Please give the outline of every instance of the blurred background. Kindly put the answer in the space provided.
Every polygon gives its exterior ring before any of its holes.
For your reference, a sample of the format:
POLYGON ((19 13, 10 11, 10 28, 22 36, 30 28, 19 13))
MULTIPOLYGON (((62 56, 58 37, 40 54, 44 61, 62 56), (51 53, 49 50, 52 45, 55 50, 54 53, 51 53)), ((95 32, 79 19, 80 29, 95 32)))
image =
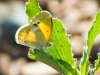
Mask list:
MULTIPOLYGON (((18 28, 28 22, 27 16, 25 12, 25 2, 26 4, 27 0, 0 0, 0 75, 60 75, 59 73, 50 67, 40 62, 33 60, 29 59, 27 56, 28 50, 29 48, 25 46, 19 45, 15 42, 15 34, 18 28)), ((96 13, 99 10, 100 6, 100 0, 39 0, 39 4, 42 9, 45 10, 49 11, 52 15, 53 17, 57 17, 59 19, 63 22, 65 29, 66 27, 66 31, 70 36, 70 41, 72 44, 72 52, 74 53, 74 57, 77 58, 79 64, 80 61, 79 61, 82 55, 83 50, 83 46, 86 44, 85 41, 87 38, 87 33, 90 28, 92 24, 95 19, 96 13)), ((100 52, 100 37, 99 35, 96 39, 92 48, 92 50, 90 58, 91 64, 93 64, 95 59, 97 59, 97 52, 100 52)), ((93 67, 93 65, 90 66, 93 67)))

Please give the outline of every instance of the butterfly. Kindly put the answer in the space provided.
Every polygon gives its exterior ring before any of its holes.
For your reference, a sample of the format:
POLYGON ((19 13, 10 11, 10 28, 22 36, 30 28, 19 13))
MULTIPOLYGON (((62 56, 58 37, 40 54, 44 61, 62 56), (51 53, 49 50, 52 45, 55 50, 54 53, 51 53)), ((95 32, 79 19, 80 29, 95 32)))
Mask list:
POLYGON ((42 11, 39 13, 31 19, 29 23, 20 27, 17 31, 15 37, 17 43, 20 44, 30 47, 36 49, 42 49, 48 46, 49 42, 52 32, 53 25, 52 27, 53 23, 52 25, 52 19, 50 13, 46 11, 42 11))

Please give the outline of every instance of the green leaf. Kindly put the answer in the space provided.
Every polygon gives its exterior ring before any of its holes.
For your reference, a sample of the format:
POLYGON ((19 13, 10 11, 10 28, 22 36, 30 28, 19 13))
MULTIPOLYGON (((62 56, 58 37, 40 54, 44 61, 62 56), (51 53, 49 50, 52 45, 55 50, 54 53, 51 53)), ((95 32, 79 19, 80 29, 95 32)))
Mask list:
POLYGON ((95 65, 94 73, 95 72, 100 72, 100 53, 98 53, 98 59, 94 62, 96 62, 95 65))
POLYGON ((32 59, 40 61, 50 66, 59 72, 64 75, 66 75, 62 68, 57 60, 57 59, 54 58, 50 55, 46 53, 42 50, 36 50, 38 49, 33 50, 31 47, 28 54, 28 56, 31 60, 32 59))
POLYGON ((70 64, 65 61, 62 60, 58 60, 60 64, 64 70, 67 74, 68 75, 80 75, 80 74, 77 69, 70 64))
POLYGON ((38 0, 29 0, 26 4, 26 12, 28 16, 28 18, 30 21, 33 17, 34 16, 41 11, 41 9, 38 4, 38 0))
POLYGON ((90 65, 89 60, 89 56, 87 52, 87 47, 85 45, 84 49, 83 56, 81 59, 81 62, 80 67, 81 75, 87 75, 88 71, 89 73, 90 68, 89 67, 90 65))
POLYGON ((63 60, 68 62, 68 63, 73 65, 74 67, 74 64, 75 66, 74 61, 71 49, 71 44, 70 44, 68 35, 67 35, 62 23, 60 22, 62 21, 60 21, 55 18, 53 20, 53 28, 52 32, 51 41, 53 42, 53 46, 49 48, 51 55, 55 58, 63 60))
POLYGON ((90 55, 91 50, 93 43, 95 39, 100 33, 100 10, 97 14, 96 19, 93 24, 93 25, 89 31, 88 34, 88 38, 87 42, 88 48, 88 54, 90 55))
MULTIPOLYGON (((29 52, 29 53, 28 57, 32 59, 38 60, 52 67, 61 73, 65 75, 66 75, 63 70, 58 61, 56 60, 59 59, 64 60, 68 62, 68 64, 71 64, 71 66, 76 67, 74 63, 74 62, 71 50, 71 45, 69 41, 68 37, 64 29, 64 27, 63 27, 61 22, 56 19, 53 19, 53 28, 52 32, 53 30, 52 37, 52 42, 54 43, 52 47, 50 48, 49 48, 51 55, 46 53, 48 51, 44 52, 43 50, 34 50, 33 52, 32 48, 29 52)), ((37 0, 29 0, 29 2, 27 2, 26 7, 26 12, 28 16, 29 20, 32 19, 33 15, 34 16, 41 11, 40 6, 39 8, 37 0)), ((64 64, 63 66, 65 66, 64 64)))
POLYGON ((74 61, 71 49, 71 45, 69 41, 69 37, 66 32, 63 26, 62 22, 55 18, 53 18, 53 28, 52 32, 51 41, 53 44, 53 46, 49 48, 50 53, 48 54, 50 54, 55 58, 58 60, 58 59, 61 60, 63 60, 61 61, 58 61, 62 67, 65 72, 66 70, 66 74, 71 75, 76 75, 77 74, 78 75, 78 71, 75 69, 77 68, 75 63, 75 59, 74 61), (71 72, 71 71, 75 71, 73 72, 71 72), (69 71, 70 71, 69 73, 68 71, 69 71), (62 61, 63 61, 65 61, 63 62, 62 61))
POLYGON ((90 67, 89 69, 90 64, 89 61, 89 57, 93 43, 95 39, 100 33, 100 12, 98 12, 96 18, 96 19, 93 24, 91 28, 88 33, 87 45, 88 46, 84 47, 83 59, 82 57, 81 62, 80 68, 82 75, 87 75, 88 71, 89 73, 90 67))

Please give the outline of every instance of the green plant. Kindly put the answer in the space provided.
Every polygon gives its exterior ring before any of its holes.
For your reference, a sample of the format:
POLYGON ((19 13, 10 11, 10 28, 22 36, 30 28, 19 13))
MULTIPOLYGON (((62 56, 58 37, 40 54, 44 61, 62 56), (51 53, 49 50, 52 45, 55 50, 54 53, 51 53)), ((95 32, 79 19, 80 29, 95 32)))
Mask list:
MULTIPOLYGON (((64 75, 87 75, 89 73, 92 75, 94 75, 94 73, 99 72, 100 72, 100 53, 98 53, 98 58, 95 62, 95 68, 93 69, 90 68, 89 57, 93 43, 95 39, 100 33, 100 13, 98 10, 97 14, 96 19, 93 24, 91 28, 88 33, 87 45, 85 47, 84 45, 83 58, 82 56, 80 64, 80 68, 78 71, 77 66, 77 62, 73 57, 73 55, 71 49, 71 43, 69 41, 69 37, 66 33, 64 28, 62 22, 60 21, 56 18, 52 18, 53 26, 52 34, 50 42, 54 43, 53 44, 53 45, 48 48, 48 50, 39 50, 30 48, 28 56, 29 58, 37 60, 42 62, 50 66, 55 69, 59 72, 64 75)), ((42 11, 41 9, 38 5, 38 0, 29 0, 29 2, 27 2, 26 7, 26 12, 28 16, 29 21, 31 20, 33 16, 34 16, 38 13, 42 11)))

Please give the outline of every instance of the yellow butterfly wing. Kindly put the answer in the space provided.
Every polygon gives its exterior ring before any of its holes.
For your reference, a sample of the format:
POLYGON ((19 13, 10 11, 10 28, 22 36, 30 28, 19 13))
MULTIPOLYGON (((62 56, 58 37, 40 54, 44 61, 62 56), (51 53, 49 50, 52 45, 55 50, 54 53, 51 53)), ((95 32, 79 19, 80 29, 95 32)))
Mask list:
POLYGON ((37 41, 37 37, 36 34, 31 31, 32 27, 28 25, 25 25, 21 27, 17 30, 15 37, 16 37, 16 42, 20 44, 25 45, 29 43, 27 42, 33 42, 37 41))

